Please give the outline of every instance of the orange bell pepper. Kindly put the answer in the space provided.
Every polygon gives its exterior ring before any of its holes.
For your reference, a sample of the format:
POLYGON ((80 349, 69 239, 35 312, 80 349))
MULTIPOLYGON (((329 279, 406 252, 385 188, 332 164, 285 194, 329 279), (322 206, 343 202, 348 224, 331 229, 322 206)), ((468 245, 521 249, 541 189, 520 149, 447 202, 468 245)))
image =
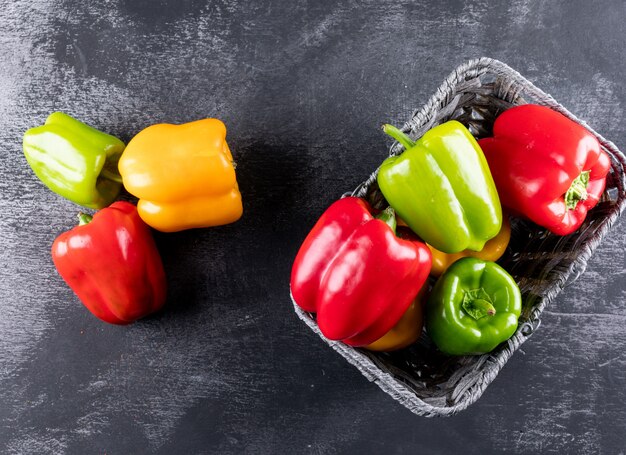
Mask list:
POLYGON ((141 131, 129 142, 120 159, 118 166, 125 188, 140 199, 137 205, 138 212, 145 223, 162 232, 173 232, 193 228, 216 226, 231 223, 240 218, 243 212, 241 197, 237 183, 233 158, 225 139, 226 135, 226 126, 219 119, 205 119, 179 125, 167 124, 153 125, 141 131))
POLYGON ((421 334, 423 325, 423 314, 426 292, 428 285, 424 285, 414 300, 401 318, 393 328, 380 338, 372 343, 362 347, 372 351, 392 351, 404 348, 412 344, 418 340, 421 334))
POLYGON ((487 241, 481 251, 466 250, 456 253, 451 254, 442 252, 427 244, 432 254, 432 260, 431 275, 437 277, 443 274, 444 271, 456 261, 464 257, 472 257, 488 261, 497 261, 504 253, 510 240, 511 234, 511 227, 507 216, 504 214, 501 230, 495 237, 487 241))

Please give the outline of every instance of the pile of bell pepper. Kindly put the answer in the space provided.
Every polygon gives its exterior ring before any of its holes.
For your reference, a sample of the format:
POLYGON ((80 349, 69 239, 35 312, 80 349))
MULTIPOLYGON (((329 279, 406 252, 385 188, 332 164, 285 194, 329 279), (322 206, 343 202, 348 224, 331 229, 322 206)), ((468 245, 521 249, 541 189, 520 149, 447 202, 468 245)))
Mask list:
POLYGON ((511 236, 509 216, 526 218, 556 235, 567 235, 576 231, 602 195, 611 161, 594 136, 588 130, 559 113, 543 106, 528 104, 510 108, 496 118, 492 137, 476 140, 462 124, 452 120, 434 127, 416 140, 389 124, 382 128, 405 148, 403 154, 385 159, 378 170, 377 183, 388 205, 383 211, 374 210, 363 198, 346 197, 335 202, 325 211, 303 242, 292 268, 291 291, 294 301, 304 310, 315 315, 320 331, 329 339, 372 350, 390 351, 407 347, 420 338, 424 324, 427 335, 441 352, 451 355, 468 355, 488 353, 511 337, 517 329, 522 307, 521 292, 514 278, 497 262, 505 252, 511 236))
MULTIPOLYGON (((389 124, 382 129, 404 147, 404 153, 383 160, 376 179, 388 207, 378 211, 362 198, 346 197, 334 202, 321 216, 300 247, 291 272, 291 296, 302 309, 315 315, 319 328, 327 338, 378 352, 407 348, 421 337, 423 330, 441 352, 452 355, 482 354, 491 351, 515 334, 522 308, 521 292, 513 277, 497 262, 506 251, 512 233, 508 216, 525 218, 557 235, 569 235, 579 228, 604 191, 611 160, 589 130, 547 107, 530 104, 512 107, 497 117, 491 137, 477 141, 461 123, 453 120, 436 126, 416 140, 389 124)), ((242 216, 242 202, 224 124, 216 119, 204 119, 181 125, 161 124, 149 126, 133 137, 127 144, 58 111, 50 115, 44 124, 26 131, 23 142, 25 158, 46 187, 81 206, 98 211, 93 215, 79 213, 79 226, 59 235, 52 245, 52 258, 60 275, 94 316, 112 324, 127 324, 161 309, 167 298, 166 274, 150 228, 166 233, 233 223, 242 216), (137 204, 117 200, 123 188, 137 199, 137 204)))
POLYGON ((98 210, 93 216, 80 212, 78 226, 58 236, 52 245, 52 257, 58 272, 88 309, 99 319, 114 324, 128 324, 160 309, 166 301, 166 279, 163 264, 151 232, 150 227, 162 232, 173 232, 187 229, 216 226, 234 222, 242 216, 242 202, 236 179, 233 157, 226 142, 226 128, 219 119, 204 119, 181 125, 161 124, 150 126, 140 132, 126 145, 117 138, 97 130, 61 112, 55 112, 48 117, 44 125, 27 130, 23 139, 24 154, 33 171, 49 189, 83 207, 98 210), (123 188, 139 199, 137 205, 124 201, 115 202, 123 188))

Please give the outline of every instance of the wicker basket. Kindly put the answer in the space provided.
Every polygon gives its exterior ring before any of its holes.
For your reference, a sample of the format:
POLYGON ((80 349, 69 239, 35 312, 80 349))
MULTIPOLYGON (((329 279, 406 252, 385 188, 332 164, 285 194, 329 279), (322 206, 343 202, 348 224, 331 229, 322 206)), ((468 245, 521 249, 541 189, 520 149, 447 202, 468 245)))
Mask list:
MULTIPOLYGON (((452 119, 460 121, 478 138, 489 135, 496 116, 509 107, 529 102, 549 106, 589 129, 598 139, 612 161, 612 167, 607 179, 606 189, 598 205, 590 211, 583 226, 571 236, 558 237, 532 223, 512 218, 512 237, 509 247, 500 262, 515 278, 522 292, 523 308, 519 326, 513 337, 489 354, 478 356, 449 357, 438 352, 425 333, 413 346, 393 353, 375 353, 326 339, 318 329, 314 316, 301 310, 294 302, 295 312, 310 328, 365 376, 414 413, 425 416, 449 416, 464 409, 477 400, 512 355, 538 328, 543 308, 553 300, 565 285, 575 280, 585 269, 590 256, 626 205, 626 158, 616 147, 515 71, 501 62, 487 58, 480 58, 461 65, 445 81, 423 108, 415 112, 402 129, 416 139, 431 127, 452 119)), ((376 171, 350 194, 367 198, 377 209, 388 205, 376 185, 376 171)), ((389 152, 395 155, 404 151, 399 143, 395 143, 389 152)))

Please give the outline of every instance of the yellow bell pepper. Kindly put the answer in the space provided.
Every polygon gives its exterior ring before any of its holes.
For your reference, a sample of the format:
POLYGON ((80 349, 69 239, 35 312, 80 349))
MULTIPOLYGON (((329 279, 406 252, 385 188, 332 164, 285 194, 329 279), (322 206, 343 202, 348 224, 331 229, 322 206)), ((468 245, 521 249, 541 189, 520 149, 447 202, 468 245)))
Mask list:
POLYGON ((226 126, 219 119, 205 119, 179 125, 167 124, 153 125, 141 131, 129 142, 120 159, 118 166, 125 188, 140 199, 137 206, 139 214, 148 225, 162 232, 173 232, 193 228, 216 226, 231 223, 240 218, 243 212, 241 197, 237 183, 233 158, 225 139, 226 135, 226 126))
POLYGON ((363 347, 372 351, 392 351, 404 348, 412 344, 418 340, 421 334, 423 325, 423 314, 425 298, 428 286, 429 285, 425 284, 404 314, 394 327, 379 339, 363 347))
POLYGON ((511 234, 511 227, 507 216, 504 214, 501 230, 495 237, 486 242, 482 250, 477 252, 470 250, 465 250, 458 253, 449 254, 442 252, 427 244, 432 254, 432 265, 430 275, 438 277, 450 266, 458 260, 464 257, 472 257, 488 261, 497 261, 504 253, 510 240, 511 234))

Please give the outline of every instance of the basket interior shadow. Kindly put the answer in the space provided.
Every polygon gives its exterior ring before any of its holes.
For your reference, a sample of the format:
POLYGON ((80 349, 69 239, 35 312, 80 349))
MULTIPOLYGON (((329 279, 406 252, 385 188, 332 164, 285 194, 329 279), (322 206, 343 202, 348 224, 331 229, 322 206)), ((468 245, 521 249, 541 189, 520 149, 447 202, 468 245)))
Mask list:
MULTIPOLYGON (((314 316, 294 306, 300 318, 323 339, 372 381, 413 412, 425 416, 442 416, 454 414, 476 401, 514 352, 539 327, 541 311, 566 284, 573 281, 583 272, 593 251, 624 208, 626 198, 624 169, 626 160, 620 151, 511 68, 493 59, 481 58, 464 64, 452 73, 427 104, 412 117, 401 129, 416 140, 433 126, 453 119, 463 123, 476 138, 490 136, 496 116, 510 107, 530 102, 549 106, 588 128, 599 140, 603 148, 611 156, 612 166, 607 179, 606 189, 597 206, 590 211, 582 227, 573 234, 566 236, 557 236, 528 221, 511 217, 512 237, 506 252, 498 262, 514 277, 522 292, 523 308, 516 334, 489 354, 457 357, 447 356, 439 352, 425 333, 416 344, 399 351, 387 353, 372 352, 325 339, 317 327, 314 316)), ((368 179, 353 191, 352 195, 366 198, 375 208, 382 209, 388 205, 376 183, 377 170, 368 179)), ((403 153, 402 145, 394 143, 389 154, 403 153)))

